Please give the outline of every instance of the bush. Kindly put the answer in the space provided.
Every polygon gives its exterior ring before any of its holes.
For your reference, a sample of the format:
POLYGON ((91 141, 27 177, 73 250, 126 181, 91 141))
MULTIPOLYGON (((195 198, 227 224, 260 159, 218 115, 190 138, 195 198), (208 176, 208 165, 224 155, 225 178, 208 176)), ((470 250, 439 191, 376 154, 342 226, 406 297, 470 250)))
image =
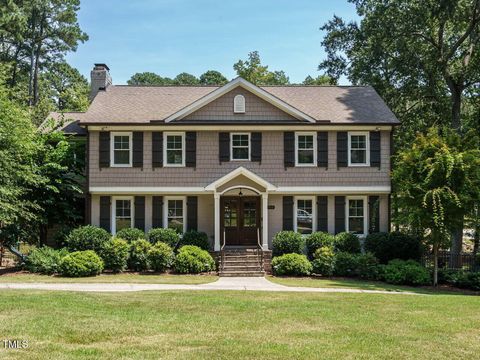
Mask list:
POLYGON ((199 247, 204 250, 209 250, 210 248, 210 243, 207 234, 204 232, 199 232, 194 230, 190 230, 183 234, 183 237, 181 238, 179 246, 190 245, 198 246, 199 247))
POLYGON ((196 246, 190 245, 185 245, 180 248, 178 253, 175 259, 175 271, 179 273, 196 273, 207 272, 215 270, 215 263, 213 259, 210 254, 206 251, 196 246))
POLYGON ((314 232, 306 237, 306 243, 307 255, 310 260, 314 258, 314 254, 317 249, 324 247, 332 247, 334 244, 334 236, 328 233, 322 232, 314 232))
POLYGON ((361 248, 359 238, 354 234, 347 232, 342 232, 335 235, 334 246, 336 251, 341 252, 345 252, 354 254, 355 253, 361 253, 361 248))
POLYGON ((314 259, 312 262, 313 269, 313 273, 326 276, 332 276, 335 266, 335 254, 332 247, 324 246, 317 249, 314 254, 314 259))
POLYGON ((179 234, 173 229, 169 228, 155 228, 148 231, 147 237, 150 243, 154 244, 158 242, 162 242, 169 245, 170 247, 175 248, 179 242, 180 238, 179 234))
POLYGON ((29 253, 25 263, 25 268, 30 272, 50 275, 58 272, 60 263, 62 258, 68 254, 68 250, 64 249, 56 250, 50 247, 44 246, 45 247, 36 248, 32 249, 29 253))
POLYGON ((158 242, 151 247, 148 253, 148 258, 150 266, 154 271, 163 272, 172 265, 174 258, 173 250, 170 246, 162 242, 158 242))
POLYGON ((335 266, 334 273, 337 276, 355 276, 357 272, 358 264, 358 257, 354 254, 346 252, 339 252, 336 256, 335 266))
POLYGON ((129 245, 126 240, 120 238, 114 237, 104 244, 102 249, 99 254, 104 262, 105 268, 113 271, 114 272, 119 272, 124 270, 127 266, 127 262, 129 251, 129 245))
POLYGON ((272 269, 274 274, 282 276, 283 275, 300 276, 309 275, 312 271, 312 264, 308 260, 306 256, 294 253, 290 253, 279 256, 272 259, 272 269))
POLYGON ((116 233, 116 237, 124 240, 130 243, 137 240, 141 239, 145 239, 145 234, 142 230, 135 228, 124 228, 117 232, 116 233))
POLYGON ((479 291, 480 289, 480 272, 475 272, 457 271, 450 274, 450 278, 446 281, 449 283, 460 288, 469 289, 479 291))
POLYGON ((107 241, 111 238, 111 235, 105 230, 101 228, 89 225, 73 229, 66 239, 66 243, 67 247, 70 251, 77 251, 92 250, 96 252, 99 252, 107 241))
POLYGON ((148 241, 140 239, 132 242, 130 246, 130 252, 128 260, 128 266, 131 270, 138 271, 144 271, 149 269, 149 258, 148 254, 152 246, 148 241))
POLYGON ((355 275, 363 279, 376 280, 379 278, 379 274, 378 259, 371 253, 367 253, 361 254, 356 255, 357 259, 356 258, 357 267, 355 271, 355 275))
POLYGON ((423 267, 420 263, 412 260, 406 260, 394 259, 389 262, 384 268, 383 279, 388 283, 400 285, 424 285, 429 284, 431 280, 429 271, 423 267))
POLYGON ((91 250, 87 250, 85 251, 79 251, 73 252, 67 255, 61 260, 59 268, 61 275, 69 277, 80 277, 91 276, 99 274, 103 270, 104 266, 103 262, 99 256, 95 252, 91 250))
POLYGON ((419 261, 422 254, 422 246, 420 238, 399 232, 393 232, 391 233, 377 233, 368 235, 365 240, 365 250, 371 252, 379 259, 380 263, 385 264, 394 259, 411 260, 419 261))
POLYGON ((304 242, 302 237, 300 233, 298 233, 291 231, 281 231, 275 235, 273 241, 273 256, 281 256, 281 255, 294 253, 298 254, 302 254, 304 246, 303 247, 304 242))

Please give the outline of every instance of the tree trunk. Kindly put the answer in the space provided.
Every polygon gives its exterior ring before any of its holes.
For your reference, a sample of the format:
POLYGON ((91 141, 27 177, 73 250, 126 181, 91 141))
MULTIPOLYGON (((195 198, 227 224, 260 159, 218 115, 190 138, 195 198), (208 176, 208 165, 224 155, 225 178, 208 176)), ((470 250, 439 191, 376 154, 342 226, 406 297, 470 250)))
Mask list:
POLYGON ((434 262, 433 281, 433 286, 438 286, 438 243, 435 242, 433 246, 434 258, 434 262))
POLYGON ((461 225, 456 229, 453 231, 452 236, 452 241, 450 254, 450 258, 451 266, 457 268, 461 267, 461 255, 463 243, 463 226, 464 222, 462 221, 461 225))
POLYGON ((33 80, 33 105, 37 105, 38 101, 38 83, 39 63, 40 53, 41 49, 41 45, 39 43, 37 50, 35 58, 35 62, 33 80))
POLYGON ((41 224, 39 230, 39 237, 40 245, 42 246, 46 246, 47 244, 47 238, 48 230, 47 225, 45 225, 41 224))

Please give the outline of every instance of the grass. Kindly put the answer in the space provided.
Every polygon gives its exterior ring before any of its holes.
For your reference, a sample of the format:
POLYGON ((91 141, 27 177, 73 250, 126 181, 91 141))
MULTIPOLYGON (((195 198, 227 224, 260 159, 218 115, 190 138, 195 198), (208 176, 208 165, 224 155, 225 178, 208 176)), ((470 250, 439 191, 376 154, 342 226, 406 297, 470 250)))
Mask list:
POLYGON ((29 273, 18 273, 0 275, 0 283, 18 283, 22 282, 29 283, 37 282, 46 283, 141 283, 164 284, 201 284, 213 282, 219 278, 215 275, 177 275, 163 274, 159 275, 149 274, 131 274, 127 273, 119 274, 103 274, 93 277, 75 278, 41 275, 29 273))
POLYGON ((0 341, 0 358, 29 360, 58 359, 259 359, 321 358, 326 359, 384 359, 394 357, 400 359, 476 359, 480 351, 480 301, 478 297, 455 295, 420 296, 369 294, 344 294, 190 291, 176 292, 100 293, 77 293, 8 290, 0 292, 0 332, 2 339, 28 339, 28 349, 6 350, 0 341))

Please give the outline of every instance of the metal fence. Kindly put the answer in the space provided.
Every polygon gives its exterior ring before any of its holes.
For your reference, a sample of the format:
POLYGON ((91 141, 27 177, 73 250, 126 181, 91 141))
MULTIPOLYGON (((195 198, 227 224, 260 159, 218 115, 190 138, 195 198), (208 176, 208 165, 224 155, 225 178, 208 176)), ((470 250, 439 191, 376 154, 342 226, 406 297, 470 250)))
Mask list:
MULTIPOLYGON (((461 253, 457 255, 452 254, 448 251, 439 251, 438 258, 438 265, 440 269, 453 269, 471 271, 476 271, 480 269, 480 265, 479 262, 480 258, 471 253, 461 253)), ((434 258, 433 254, 425 254, 422 258, 422 263, 427 267, 433 267, 434 262, 434 258)))

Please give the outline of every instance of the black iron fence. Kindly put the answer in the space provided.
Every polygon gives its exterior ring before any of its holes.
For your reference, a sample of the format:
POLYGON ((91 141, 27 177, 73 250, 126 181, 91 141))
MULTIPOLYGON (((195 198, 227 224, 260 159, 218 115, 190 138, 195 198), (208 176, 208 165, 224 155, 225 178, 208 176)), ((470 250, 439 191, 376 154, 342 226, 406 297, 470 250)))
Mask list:
MULTIPOLYGON (((438 265, 440 269, 451 269, 471 271, 476 271, 480 270, 480 259, 479 255, 475 256, 474 254, 470 253, 461 253, 457 255, 452 254, 448 251, 439 251, 438 258, 438 265)), ((424 266, 429 267, 433 267, 434 262, 434 258, 433 254, 425 254, 422 258, 422 262, 424 266)))

